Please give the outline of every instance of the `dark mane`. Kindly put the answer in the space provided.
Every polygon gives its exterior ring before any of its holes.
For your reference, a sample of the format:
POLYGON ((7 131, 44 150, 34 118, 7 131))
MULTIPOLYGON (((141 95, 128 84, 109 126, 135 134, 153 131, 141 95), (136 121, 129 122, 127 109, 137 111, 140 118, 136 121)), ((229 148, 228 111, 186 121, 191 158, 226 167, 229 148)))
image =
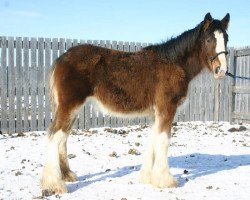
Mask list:
POLYGON ((195 43, 199 37, 200 33, 200 30, 202 26, 202 23, 201 23, 194 28, 184 32, 180 35, 165 42, 161 44, 151 45, 147 47, 143 48, 147 50, 152 50, 157 52, 157 54, 164 58, 169 58, 167 59, 175 61, 174 60, 178 59, 178 57, 183 56, 193 48, 195 43))

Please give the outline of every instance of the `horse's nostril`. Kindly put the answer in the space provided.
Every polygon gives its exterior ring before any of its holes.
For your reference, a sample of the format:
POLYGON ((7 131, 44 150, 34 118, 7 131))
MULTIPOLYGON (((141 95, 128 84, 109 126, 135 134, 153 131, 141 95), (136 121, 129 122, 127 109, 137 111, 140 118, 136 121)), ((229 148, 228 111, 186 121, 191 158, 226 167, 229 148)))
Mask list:
POLYGON ((215 72, 217 75, 220 70, 220 66, 219 66, 217 67, 216 67, 215 72))

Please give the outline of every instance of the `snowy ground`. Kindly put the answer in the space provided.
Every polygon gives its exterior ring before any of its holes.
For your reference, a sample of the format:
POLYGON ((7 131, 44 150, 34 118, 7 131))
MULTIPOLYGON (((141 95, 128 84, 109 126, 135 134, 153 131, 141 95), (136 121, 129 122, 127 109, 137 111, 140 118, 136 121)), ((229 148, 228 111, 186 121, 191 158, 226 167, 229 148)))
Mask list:
POLYGON ((147 136, 150 131, 147 127, 136 126, 117 129, 93 129, 89 131, 74 131, 69 139, 68 148, 70 167, 78 174, 79 181, 68 184, 69 193, 60 196, 42 197, 39 184, 43 163, 46 137, 44 132, 31 132, 12 136, 0 135, 0 199, 70 199, 77 200, 85 199, 120 200, 145 199, 198 200, 230 200, 250 200, 250 124, 232 125, 228 123, 198 122, 177 123, 172 129, 173 135, 169 152, 169 159, 172 173, 179 181, 180 187, 172 189, 160 189, 139 183, 139 171, 143 158, 143 153, 147 146, 147 136))

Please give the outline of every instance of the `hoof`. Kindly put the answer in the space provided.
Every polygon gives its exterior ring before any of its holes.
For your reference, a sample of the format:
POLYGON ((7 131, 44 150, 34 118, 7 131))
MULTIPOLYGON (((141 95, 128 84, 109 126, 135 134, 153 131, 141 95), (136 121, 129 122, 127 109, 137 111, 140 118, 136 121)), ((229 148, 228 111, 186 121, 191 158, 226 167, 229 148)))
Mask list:
POLYGON ((174 188, 178 186, 178 181, 167 171, 166 171, 162 173, 157 172, 159 173, 153 173, 151 179, 151 184, 156 187, 159 188, 174 188))
POLYGON ((42 197, 48 197, 53 195, 56 193, 53 191, 48 189, 44 189, 43 191, 42 189, 42 197))
POLYGON ((77 177, 77 176, 74 172, 70 171, 69 171, 63 176, 63 180, 67 182, 74 182, 78 180, 77 177))
POLYGON ((56 194, 61 194, 66 193, 68 192, 65 182, 61 180, 53 181, 50 180, 49 182, 44 182, 46 181, 42 180, 42 196, 50 196, 56 194))

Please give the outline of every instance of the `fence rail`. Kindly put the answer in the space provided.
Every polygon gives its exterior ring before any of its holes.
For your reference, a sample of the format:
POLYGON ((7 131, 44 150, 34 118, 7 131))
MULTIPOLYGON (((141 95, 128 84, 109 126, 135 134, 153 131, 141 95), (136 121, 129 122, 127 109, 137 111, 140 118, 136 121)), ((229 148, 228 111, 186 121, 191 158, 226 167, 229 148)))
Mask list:
MULTIPOLYGON (((0 130, 4 133, 11 133, 27 131, 46 130, 51 121, 52 117, 50 109, 50 104, 48 96, 48 75, 53 61, 60 55, 72 46, 87 43, 123 51, 135 52, 148 45, 147 43, 142 43, 102 40, 98 41, 49 38, 34 38, 8 37, 2 36, 0 39, 0 130)), ((211 121, 215 120, 226 121, 230 121, 245 120, 249 123, 250 103, 249 85, 250 81, 239 80, 228 77, 220 81, 215 81, 212 76, 204 70, 201 74, 194 79, 190 84, 187 98, 184 104, 178 108, 174 121, 211 121)), ((109 126, 113 127, 140 124, 149 124, 152 119, 144 118, 124 119, 110 116, 99 111, 96 105, 92 101, 88 101, 82 108, 73 128, 83 128, 87 129, 93 127, 109 126)), ((229 71, 237 75, 244 76, 250 76, 250 47, 239 49, 230 48, 229 61, 229 71)))

